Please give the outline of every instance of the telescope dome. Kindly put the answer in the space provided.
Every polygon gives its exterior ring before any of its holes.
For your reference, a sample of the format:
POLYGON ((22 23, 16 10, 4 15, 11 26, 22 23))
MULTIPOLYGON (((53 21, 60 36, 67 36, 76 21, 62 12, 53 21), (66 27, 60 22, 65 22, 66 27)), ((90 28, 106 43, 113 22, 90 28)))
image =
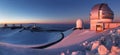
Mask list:
POLYGON ((81 19, 77 19, 76 23, 76 27, 77 29, 81 29, 82 27, 82 20, 81 19))
POLYGON ((105 3, 100 3, 102 4, 96 4, 92 9, 90 13, 90 18, 91 20, 95 20, 98 19, 96 20, 101 19, 109 19, 113 20, 114 16, 113 12, 109 6, 105 3))

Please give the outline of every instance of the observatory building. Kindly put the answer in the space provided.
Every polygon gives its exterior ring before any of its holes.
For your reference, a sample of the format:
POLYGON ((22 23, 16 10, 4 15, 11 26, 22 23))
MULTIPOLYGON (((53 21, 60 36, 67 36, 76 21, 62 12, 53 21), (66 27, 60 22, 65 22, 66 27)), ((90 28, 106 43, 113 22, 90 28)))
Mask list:
POLYGON ((101 31, 105 30, 106 29, 114 28, 120 26, 120 23, 117 23, 113 22, 114 16, 114 14, 110 7, 105 3, 100 3, 102 4, 96 4, 92 9, 90 13, 90 30, 101 31))
POLYGON ((76 29, 82 29, 83 27, 83 25, 82 27, 83 23, 81 19, 77 19, 76 24, 76 29))

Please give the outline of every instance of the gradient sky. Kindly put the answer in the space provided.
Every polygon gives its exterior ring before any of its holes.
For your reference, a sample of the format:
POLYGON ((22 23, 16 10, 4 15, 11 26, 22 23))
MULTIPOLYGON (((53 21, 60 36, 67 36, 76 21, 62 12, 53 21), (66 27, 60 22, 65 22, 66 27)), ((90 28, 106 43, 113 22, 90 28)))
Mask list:
POLYGON ((115 20, 118 20, 120 17, 120 0, 0 0, 0 23, 74 23, 76 19, 80 18, 81 19, 85 20, 89 20, 89 14, 91 9, 95 4, 100 3, 108 3, 108 4, 110 7, 114 12, 115 16, 115 20))

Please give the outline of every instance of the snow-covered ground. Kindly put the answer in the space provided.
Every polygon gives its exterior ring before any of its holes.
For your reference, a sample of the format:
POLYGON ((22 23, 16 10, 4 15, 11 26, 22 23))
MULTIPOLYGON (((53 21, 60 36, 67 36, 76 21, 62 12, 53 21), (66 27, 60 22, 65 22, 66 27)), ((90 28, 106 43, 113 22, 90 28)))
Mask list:
POLYGON ((82 42, 87 39, 91 38, 91 37, 95 38, 93 36, 97 35, 96 34, 96 32, 95 31, 83 30, 75 29, 77 30, 75 30, 69 35, 60 42, 50 47, 47 48, 59 48, 73 45, 78 44, 82 42), (93 34, 95 35, 92 35, 93 34))
POLYGON ((113 55, 119 55, 120 53, 120 43, 119 45, 120 41, 120 32, 119 34, 117 30, 120 29, 120 27, 114 29, 103 31, 105 32, 100 32, 100 33, 93 31, 88 30, 90 29, 84 29, 80 30, 78 29, 74 30, 73 28, 68 30, 64 32, 62 32, 62 34, 64 34, 64 39, 57 43, 43 49, 30 48, 20 47, 17 46, 27 46, 32 47, 30 46, 38 47, 42 45, 43 47, 44 43, 46 46, 46 43, 53 42, 57 40, 61 39, 61 33, 61 32, 31 32, 27 30, 20 32, 18 32, 22 29, 17 29, 13 30, 9 29, 0 29, 1 30, 2 30, 0 34, 0 55, 106 55, 104 54, 113 55), (42 36, 43 38, 43 39, 41 38, 42 36))
MULTIPOLYGON (((88 35, 95 34, 95 32, 94 31, 84 30, 75 30, 71 29, 67 31, 63 32, 64 36, 67 36, 65 37, 64 38, 64 39, 56 44, 53 45, 47 48, 43 49, 37 49, 27 48, 23 47, 23 45, 24 46, 28 45, 26 46, 31 47, 31 45, 35 47, 35 46, 37 47, 42 45, 44 44, 42 44, 40 45, 40 42, 38 42, 42 40, 46 41, 46 39, 42 39, 40 38, 44 36, 44 38, 47 34, 47 37, 49 40, 48 39, 46 43, 50 42, 55 40, 56 42, 56 40, 61 38, 61 34, 57 32, 58 33, 53 33, 41 32, 43 33, 37 32, 31 32, 26 30, 21 32, 18 32, 22 29, 18 29, 14 30, 10 30, 14 32, 11 32, 7 33, 8 35, 0 36, 2 37, 1 40, 0 45, 1 53, 4 55, 9 55, 7 54, 16 55, 22 55, 20 54, 25 55, 35 55, 33 54, 37 55, 35 54, 39 55, 37 54, 48 55, 58 55, 62 53, 62 52, 65 53, 63 52, 68 51, 68 53, 65 54, 70 54, 69 52, 70 50, 70 52, 75 51, 77 50, 79 52, 78 50, 80 49, 82 49, 79 44, 80 44, 81 40, 82 39, 80 38, 85 39, 81 36, 86 34, 88 33, 90 34, 88 35), (74 48, 70 46, 75 46, 74 48), (89 33, 90 31, 92 33, 89 33), (7 51, 7 53, 4 52, 7 51), (38 44, 39 44, 39 45, 35 45, 38 44), (18 46, 22 46, 22 47, 21 47, 18 46), (51 38, 52 37, 54 38, 51 38), (72 41, 74 42, 71 42, 72 41), (57 46, 58 45, 60 46, 57 46), (63 45, 65 46, 62 46, 63 45)), ((6 33, 3 29, 3 31, 0 32, 2 32, 6 34, 6 33)), ((73 52, 73 54, 76 54, 76 52, 73 52)), ((89 36, 88 38, 90 38, 89 36)))
POLYGON ((6 29, 1 29, 0 34, 1 38, 0 36, 1 41, 0 39, 0 44, 9 45, 23 47, 33 47, 38 46, 36 47, 40 46, 38 47, 46 45, 50 43, 56 42, 58 40, 62 38, 62 36, 60 32, 32 32, 28 30, 25 30, 21 32, 18 32, 22 30, 20 29, 15 29, 13 30, 8 28, 6 29))

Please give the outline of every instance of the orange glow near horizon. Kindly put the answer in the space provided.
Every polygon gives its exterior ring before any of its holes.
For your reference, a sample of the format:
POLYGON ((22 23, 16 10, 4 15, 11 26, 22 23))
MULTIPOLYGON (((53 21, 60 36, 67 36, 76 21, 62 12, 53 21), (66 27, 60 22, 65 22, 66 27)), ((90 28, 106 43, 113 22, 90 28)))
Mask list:
POLYGON ((37 20, 33 19, 35 20, 31 19, 11 19, 13 20, 9 19, 2 19, 1 21, 0 19, 0 24, 11 24, 24 23, 44 23, 46 21, 42 20, 37 20))
MULTIPOLYGON (((47 24, 75 24, 76 19, 71 20, 67 19, 63 19, 62 21, 62 19, 58 20, 50 20, 36 19, 0 19, 0 24, 14 24, 27 23, 34 23, 47 24)), ((115 17, 114 22, 119 22, 120 20, 120 19, 116 18, 115 17)), ((89 23, 89 19, 84 19, 83 22, 88 23, 89 23)))
POLYGON ((40 20, 36 19, 11 19, 13 20, 7 19, 2 19, 1 21, 0 19, 0 24, 14 24, 27 23, 34 23, 47 24, 70 24, 75 22, 75 19, 74 21, 72 20, 42 20, 38 19, 40 20))

